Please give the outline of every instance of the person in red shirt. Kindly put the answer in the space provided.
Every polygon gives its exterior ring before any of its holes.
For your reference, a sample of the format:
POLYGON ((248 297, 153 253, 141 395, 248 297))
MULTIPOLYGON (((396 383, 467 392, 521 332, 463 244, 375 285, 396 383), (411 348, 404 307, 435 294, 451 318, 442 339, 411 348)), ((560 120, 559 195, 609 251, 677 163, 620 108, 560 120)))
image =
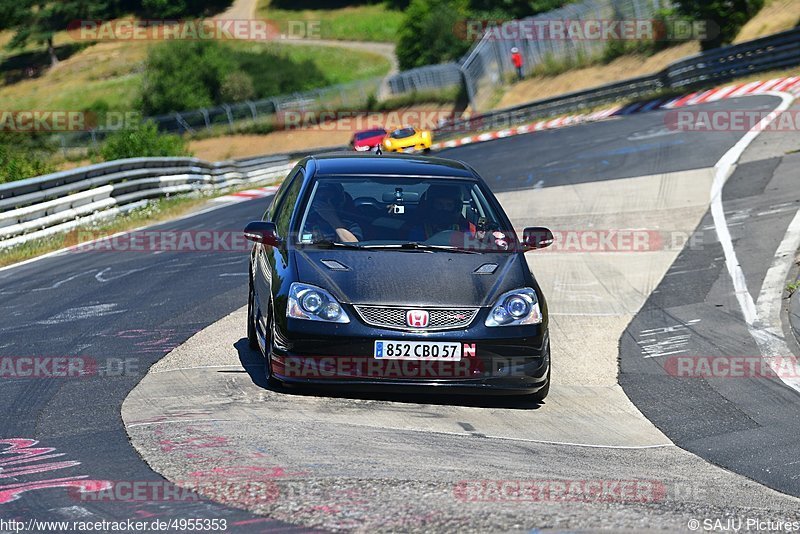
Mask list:
POLYGON ((513 64, 516 69, 518 75, 518 79, 522 81, 523 75, 523 70, 522 72, 523 62, 523 58, 519 51, 519 49, 514 46, 511 50, 511 59, 513 64))

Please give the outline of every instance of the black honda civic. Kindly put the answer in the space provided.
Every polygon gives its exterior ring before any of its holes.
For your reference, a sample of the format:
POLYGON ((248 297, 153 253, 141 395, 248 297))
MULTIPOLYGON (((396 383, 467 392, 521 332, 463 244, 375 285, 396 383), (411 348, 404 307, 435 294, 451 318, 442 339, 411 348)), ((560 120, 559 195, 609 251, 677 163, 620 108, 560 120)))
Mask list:
POLYGON ((550 356, 547 307, 541 290, 524 259, 524 252, 550 245, 554 237, 545 227, 526 228, 520 240, 503 210, 481 177, 468 165, 453 160, 405 155, 345 155, 310 156, 300 161, 287 176, 261 221, 248 223, 244 236, 255 243, 251 256, 247 334, 251 347, 264 353, 269 381, 280 384, 331 384, 353 388, 426 387, 437 391, 527 394, 540 401, 550 390, 550 356))

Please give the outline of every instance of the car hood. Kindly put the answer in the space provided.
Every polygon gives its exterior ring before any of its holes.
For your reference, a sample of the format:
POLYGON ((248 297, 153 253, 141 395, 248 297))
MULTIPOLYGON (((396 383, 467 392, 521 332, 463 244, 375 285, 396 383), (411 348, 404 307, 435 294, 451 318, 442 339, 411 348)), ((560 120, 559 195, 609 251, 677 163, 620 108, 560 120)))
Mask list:
MULTIPOLYGON (((508 253, 463 254, 459 253, 383 250, 322 250, 308 249, 294 251, 299 281, 327 289, 341 302, 355 304, 386 304, 408 306, 474 307, 492 305, 499 295, 507 291, 529 285, 530 273, 521 253, 508 253), (497 265, 491 274, 475 274, 485 264, 497 265), (335 261, 348 270, 332 267, 331 261, 335 261)), ((491 265, 483 270, 491 271, 491 265)))

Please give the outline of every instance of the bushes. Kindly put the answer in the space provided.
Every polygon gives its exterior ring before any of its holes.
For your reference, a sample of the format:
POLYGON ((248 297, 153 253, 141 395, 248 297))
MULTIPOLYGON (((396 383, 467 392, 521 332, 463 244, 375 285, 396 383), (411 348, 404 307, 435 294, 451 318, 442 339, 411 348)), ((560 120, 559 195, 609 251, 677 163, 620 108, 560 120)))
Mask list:
POLYGON ((143 114, 152 116, 172 112, 203 108, 255 98, 265 98, 275 95, 328 85, 328 81, 312 61, 294 61, 264 46, 238 43, 230 45, 212 41, 171 41, 155 45, 148 54, 140 97, 140 108, 143 114))
POLYGON ((3 183, 28 178, 50 173, 56 171, 52 164, 45 160, 24 150, 18 150, 11 146, 0 144, 0 183, 3 183))
POLYGON ((100 155, 104 161, 109 161, 120 159, 138 157, 155 157, 188 156, 187 142, 181 137, 177 135, 160 133, 154 121, 148 121, 129 129, 120 130, 108 136, 100 149, 100 155))
POLYGON ((46 146, 39 140, 26 134, 9 134, 0 132, 0 183, 8 182, 37 176, 56 171, 49 159, 52 149, 46 146))
POLYGON ((226 76, 221 85, 220 90, 221 99, 225 102, 240 102, 255 98, 255 92, 253 80, 248 74, 240 71, 234 71, 226 76))

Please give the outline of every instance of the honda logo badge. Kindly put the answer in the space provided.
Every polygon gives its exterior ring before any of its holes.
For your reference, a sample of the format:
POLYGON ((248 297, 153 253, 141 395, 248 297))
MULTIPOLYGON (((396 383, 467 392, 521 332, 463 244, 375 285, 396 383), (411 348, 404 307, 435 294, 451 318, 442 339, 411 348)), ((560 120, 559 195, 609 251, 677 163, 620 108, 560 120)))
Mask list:
POLYGON ((420 328, 424 328, 428 326, 429 322, 429 313, 424 310, 409 310, 406 315, 406 322, 409 327, 420 328))

